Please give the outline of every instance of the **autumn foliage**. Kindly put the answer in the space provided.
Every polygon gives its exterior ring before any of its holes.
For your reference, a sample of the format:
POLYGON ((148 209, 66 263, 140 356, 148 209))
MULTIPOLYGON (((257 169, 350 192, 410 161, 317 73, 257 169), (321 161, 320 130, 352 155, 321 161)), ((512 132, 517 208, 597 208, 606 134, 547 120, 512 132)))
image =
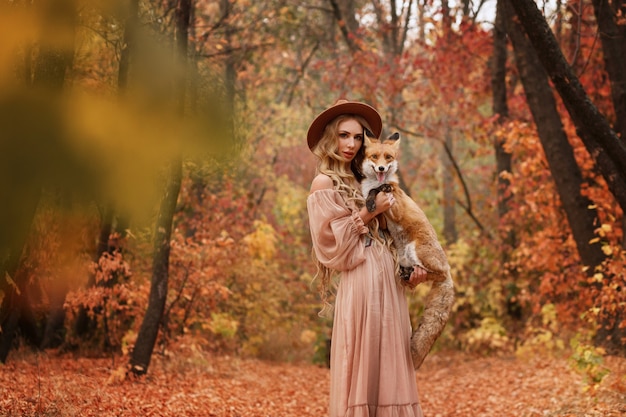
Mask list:
MULTIPOLYGON (((91 416, 116 415, 125 417, 138 415, 172 417, 218 416, 222 417, 253 416, 313 417, 327 414, 329 390, 328 369, 310 364, 280 363, 226 356, 213 356, 186 343, 176 355, 168 352, 155 358, 149 378, 121 381, 115 379, 116 359, 100 359, 19 352, 12 361, 0 369, 0 409, 6 417, 47 415, 58 416, 72 415, 91 416)), ((494 357, 475 357, 458 353, 452 354, 437 353, 427 359, 417 375, 421 406, 425 415, 460 416, 476 415, 512 417, 523 415, 536 416, 547 414, 558 416, 586 415, 609 417, 622 416, 625 410, 623 399, 626 383, 618 377, 626 372, 624 359, 610 358, 603 365, 612 372, 595 390, 594 397, 580 394, 590 389, 590 379, 584 378, 568 360, 561 358, 535 358, 523 361, 494 357)))
MULTIPOLYGON (((456 411, 448 408, 456 372, 498 378, 498 368, 532 379, 532 369, 547 373, 540 383, 549 385, 565 371, 573 385, 587 377, 586 391, 607 389, 623 399, 625 382, 614 375, 624 366, 593 337, 605 328, 625 330, 626 322, 626 260, 623 213, 580 138, 561 100, 556 100, 563 127, 583 177, 582 193, 598 214, 594 234, 606 258, 595 270, 583 265, 532 116, 509 43, 506 70, 508 116, 494 115, 492 89, 493 28, 462 8, 447 9, 432 0, 415 2, 422 15, 411 9, 393 10, 384 2, 333 2, 354 5, 359 14, 338 19, 325 2, 240 1, 222 2, 206 0, 194 2, 187 60, 175 60, 174 2, 139 2, 135 25, 129 3, 114 1, 91 4, 67 1, 76 11, 70 62, 56 94, 37 87, 37 37, 43 30, 35 12, 20 1, 1 6, 0 16, 0 127, 11 140, 0 138, 3 172, 0 194, 9 204, 0 211, 2 339, 13 312, 21 315, 8 349, 15 353, 0 370, 4 382, 17 373, 27 388, 48 371, 63 378, 84 372, 86 385, 109 379, 131 390, 127 415, 153 412, 138 405, 141 389, 148 387, 163 407, 176 402, 179 415, 193 415, 200 401, 188 401, 186 414, 178 399, 193 391, 216 408, 213 415, 320 415, 325 406, 325 370, 310 364, 326 365, 331 322, 320 317, 306 211, 306 199, 316 163, 303 141, 310 119, 339 97, 368 101, 382 112, 386 134, 398 130, 403 137, 400 169, 404 187, 425 211, 442 238, 458 293, 452 316, 419 385, 428 414, 461 415, 479 403, 520 416, 540 413, 512 403, 503 390, 493 399, 475 386, 456 411), (126 380, 127 364, 146 310, 150 293, 156 217, 165 181, 165 167, 175 153, 183 155, 182 184, 172 223, 166 301, 155 346, 156 368, 145 380, 126 380), (257 366, 262 379, 272 374, 278 405, 265 398, 266 388, 252 384, 257 366), (494 143, 501 143, 511 158, 511 172, 496 172, 494 143), (182 391, 167 398, 162 391, 178 379, 181 373, 182 391), (524 363, 539 352, 558 359, 555 369, 546 360, 524 363), (129 72, 120 71, 123 53, 131 52, 129 72), (477 359, 467 366, 454 357, 462 353, 477 359), (500 218, 497 204, 506 197, 508 210, 500 218), (56 349, 32 356, 25 347, 56 349), (506 190, 498 190, 499 177, 508 181, 506 190), (217 403, 230 395, 241 403, 217 403), (42 191, 30 205, 30 190, 42 191), (455 238, 443 239, 452 224, 455 238), (244 401, 248 388, 258 397, 244 401), (114 358, 89 361, 84 356, 114 358)), ((591 1, 569 1, 553 19, 561 47, 593 103, 612 125, 617 121, 591 1)), ((34 415, 75 412, 67 404, 54 411, 49 408, 55 393, 52 383, 36 398, 18 391, 0 399, 0 410, 34 415)), ((552 399, 540 398, 544 405, 557 398, 562 412, 577 395, 569 386, 557 385, 552 399)), ((88 399, 92 411, 122 394, 109 386, 88 399)), ((409 293, 412 319, 416 324, 428 287, 409 293)), ((505 385, 510 393, 518 384, 526 402, 535 402, 533 390, 509 375, 505 385)), ((536 406, 545 412, 558 406, 536 406)))

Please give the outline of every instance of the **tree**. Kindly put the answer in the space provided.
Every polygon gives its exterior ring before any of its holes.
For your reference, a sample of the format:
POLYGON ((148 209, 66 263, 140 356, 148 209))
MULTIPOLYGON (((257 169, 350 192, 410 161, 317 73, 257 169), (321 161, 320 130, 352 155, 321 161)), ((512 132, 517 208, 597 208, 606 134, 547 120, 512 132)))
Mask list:
POLYGON ((578 251, 583 263, 593 270, 606 258, 599 242, 590 243, 595 237, 595 230, 598 220, 594 210, 590 209, 592 202, 580 193, 583 183, 583 178, 566 135, 556 106, 556 102, 549 84, 547 76, 539 61, 536 53, 520 26, 516 23, 514 11, 510 8, 511 2, 507 0, 507 33, 513 45, 516 62, 530 109, 554 180, 577 245, 578 251))
POLYGON ((622 210, 626 210, 626 146, 617 136, 606 119, 588 97, 579 80, 566 61, 558 44, 553 34, 541 12, 533 0, 519 0, 511 3, 531 43, 536 51, 537 56, 562 99, 577 129, 579 136, 594 159, 599 169, 622 210))
POLYGON ((623 12, 625 4, 623 0, 593 0, 593 5, 599 32, 605 64, 605 68, 609 76, 611 87, 612 98, 615 114, 614 129, 619 135, 622 142, 626 141, 626 25, 618 20, 623 18, 623 12))
MULTIPOLYGON (((131 372, 136 375, 144 375, 147 371, 162 320, 168 289, 169 262, 172 225, 182 179, 182 155, 176 155, 172 160, 166 171, 166 185, 155 227, 153 267, 148 307, 142 322, 130 360, 131 372)), ((186 74, 188 41, 191 10, 191 0, 179 0, 178 6, 176 10, 176 41, 178 57, 183 64, 184 69, 182 73, 186 74)), ((180 116, 183 117, 185 106, 186 84, 187 80, 181 75, 177 86, 179 107, 178 111, 180 116)))
MULTIPOLYGON (((511 209, 512 194, 510 190, 510 183, 509 176, 512 172, 512 154, 505 149, 504 138, 499 135, 495 135, 494 142, 497 184, 496 194, 498 211, 498 237, 501 243, 501 263, 500 269, 503 282, 510 280, 504 291, 508 312, 513 318, 520 318, 520 305, 516 296, 519 290, 515 268, 511 268, 510 263, 516 244, 515 230, 504 226, 505 220, 511 209)), ((497 0, 496 14, 493 31, 493 54, 491 58, 491 72, 492 76, 491 83, 493 99, 492 104, 493 113, 497 118, 497 126, 504 126, 509 118, 509 110, 507 100, 506 67, 507 59, 507 44, 505 7, 504 0, 497 0)))
MULTIPOLYGON (((507 50, 504 1, 498 0, 497 5, 495 22, 493 32, 493 53, 491 61, 493 105, 492 103, 494 115, 498 116, 498 124, 504 124, 509 116, 507 101, 506 72, 507 50)), ((504 173, 510 173, 512 169, 511 159, 512 155, 504 149, 502 139, 496 138, 494 142, 496 161, 496 170, 498 186, 497 190, 498 210, 498 214, 501 219, 505 216, 508 211, 508 204, 510 200, 510 195, 508 189, 510 183, 504 173)), ((511 232, 502 238, 506 246, 511 247, 514 245, 514 238, 511 232)), ((504 252, 510 250, 505 248, 504 252)))
MULTIPOLYGON (((442 168, 442 180, 443 196, 442 200, 443 208, 443 236, 447 244, 451 244, 457 241, 458 235, 456 225, 455 196, 455 185, 451 157, 454 147, 454 136, 451 126, 446 126, 443 135, 443 146, 440 152, 440 157, 442 168)), ((450 14, 450 8, 447 0, 442 0, 442 24, 443 40, 444 44, 439 47, 444 48, 449 48, 453 42, 452 31, 452 17, 450 14)))
MULTIPOLYGON (((521 29, 511 20, 514 15, 511 8, 509 32, 513 42, 521 47, 516 46, 516 53, 526 51, 525 56, 519 58, 528 60, 527 68, 536 71, 547 72, 577 128, 577 132, 599 169, 620 206, 624 209, 626 202, 626 148, 609 125, 607 120, 598 110, 588 97, 580 82, 566 61, 545 19, 532 1, 521 0, 509 3, 514 9, 528 37, 526 42, 521 29)), ((582 261, 589 268, 588 272, 591 276, 607 257, 598 244, 600 239, 594 239, 595 228, 600 224, 590 210, 584 213, 585 198, 580 196, 579 170, 577 166, 562 167, 569 173, 560 186, 559 174, 552 165, 561 162, 555 159, 564 159, 565 146, 552 150, 559 153, 550 158, 551 151, 544 143, 544 148, 571 226, 582 261), (568 193, 575 192, 578 202, 573 201, 564 194, 564 186, 569 183, 573 187, 568 193)), ((612 312, 605 312, 596 337, 596 343, 618 352, 623 349, 625 329, 620 327, 624 312, 619 310, 612 312)), ((531 84, 523 83, 532 109, 534 101, 530 95, 533 87, 537 87, 537 80, 531 84)), ((609 277, 606 283, 594 283, 598 287, 606 286, 622 277, 609 277)), ((539 129, 540 118, 546 118, 545 113, 534 114, 539 129)), ((543 104, 549 97, 544 97, 536 106, 543 104)), ((545 82, 544 87, 547 92, 548 86, 545 82)))
MULTIPOLYGON (((611 84, 612 99, 615 115, 614 128, 622 142, 626 141, 626 25, 617 21, 623 19, 624 1, 593 0, 593 5, 599 31, 605 65, 611 84)), ((626 215, 622 222, 622 230, 626 230, 626 215)), ((626 249, 626 238, 622 237, 622 247, 626 249)))

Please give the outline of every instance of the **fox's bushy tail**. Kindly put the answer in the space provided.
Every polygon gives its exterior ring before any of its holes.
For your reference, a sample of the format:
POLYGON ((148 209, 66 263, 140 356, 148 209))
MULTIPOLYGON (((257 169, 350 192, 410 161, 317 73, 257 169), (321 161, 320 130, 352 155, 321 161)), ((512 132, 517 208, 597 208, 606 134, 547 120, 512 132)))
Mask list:
POLYGON ((448 320, 455 298, 454 285, 451 277, 448 271, 444 280, 439 280, 433 281, 432 286, 427 296, 425 307, 417 326, 411 337, 411 351, 414 367, 417 371, 421 365, 437 339, 442 332, 448 320))

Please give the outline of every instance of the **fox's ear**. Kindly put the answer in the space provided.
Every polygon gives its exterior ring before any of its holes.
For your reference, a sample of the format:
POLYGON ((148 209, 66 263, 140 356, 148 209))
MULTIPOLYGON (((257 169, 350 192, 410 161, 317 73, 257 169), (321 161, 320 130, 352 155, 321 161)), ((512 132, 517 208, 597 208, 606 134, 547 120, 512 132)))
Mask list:
POLYGON ((368 129, 364 127, 364 142, 366 146, 378 140, 372 132, 368 129))
POLYGON ((392 134, 384 141, 387 142, 391 142, 391 146, 392 144, 395 149, 399 148, 400 140, 400 136, 399 132, 396 132, 392 134))

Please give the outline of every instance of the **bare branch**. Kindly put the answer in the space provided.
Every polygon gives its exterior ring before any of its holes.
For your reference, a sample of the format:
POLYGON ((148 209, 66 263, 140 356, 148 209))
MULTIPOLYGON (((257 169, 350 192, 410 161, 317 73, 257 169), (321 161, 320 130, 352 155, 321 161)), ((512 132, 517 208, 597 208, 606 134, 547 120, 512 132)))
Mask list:
POLYGON ((473 213, 472 202, 469 189, 460 168, 448 146, 446 144, 444 140, 432 137, 426 137, 425 135, 398 127, 398 130, 405 134, 411 135, 411 136, 427 138, 439 142, 443 147, 454 168, 454 170, 462 186, 466 202, 466 204, 464 204, 457 199, 457 202, 474 222, 481 232, 486 234, 490 238, 492 237, 473 213))

